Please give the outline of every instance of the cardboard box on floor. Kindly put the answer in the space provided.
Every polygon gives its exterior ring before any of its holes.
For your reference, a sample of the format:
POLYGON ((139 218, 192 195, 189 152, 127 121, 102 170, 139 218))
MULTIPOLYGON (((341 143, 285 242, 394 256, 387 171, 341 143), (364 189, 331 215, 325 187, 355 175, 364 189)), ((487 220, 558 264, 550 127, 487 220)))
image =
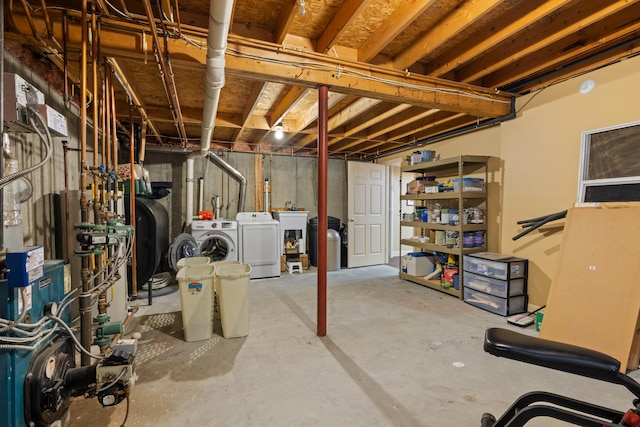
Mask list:
POLYGON ((553 278, 540 334, 541 338, 553 340, 589 348, 609 355, 621 361, 621 372, 638 369, 640 358, 640 341, 638 333, 640 306, 640 228, 638 224, 640 217, 640 203, 611 203, 593 207, 576 207, 569 210, 564 230, 555 274, 553 278))

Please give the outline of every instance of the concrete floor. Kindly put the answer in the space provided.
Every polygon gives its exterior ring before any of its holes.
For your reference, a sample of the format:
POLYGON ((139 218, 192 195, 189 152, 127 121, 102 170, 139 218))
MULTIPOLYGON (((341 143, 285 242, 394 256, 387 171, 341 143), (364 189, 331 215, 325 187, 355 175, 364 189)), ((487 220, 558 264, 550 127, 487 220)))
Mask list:
MULTIPOLYGON (((251 280, 250 334, 247 338, 222 339, 219 320, 214 323, 214 336, 206 341, 187 343, 183 338, 179 294, 176 284, 162 290, 149 307, 143 298, 137 315, 127 333, 141 332, 137 365, 139 380, 132 391, 127 426, 413 426, 434 426, 438 425, 479 426, 482 412, 502 413, 517 396, 532 390, 551 391, 622 410, 631 406, 632 395, 622 387, 495 357, 482 352, 483 331, 492 326, 505 327, 535 335, 534 327, 524 329, 507 325, 505 318, 483 311, 445 294, 399 279, 397 268, 382 265, 328 272, 327 337, 316 337, 316 269, 274 279, 251 280)), ((112 408, 102 408, 96 401, 77 398, 71 406, 71 426, 121 426, 127 410, 126 402, 112 408)), ((531 426, 564 425, 542 420, 531 426)))

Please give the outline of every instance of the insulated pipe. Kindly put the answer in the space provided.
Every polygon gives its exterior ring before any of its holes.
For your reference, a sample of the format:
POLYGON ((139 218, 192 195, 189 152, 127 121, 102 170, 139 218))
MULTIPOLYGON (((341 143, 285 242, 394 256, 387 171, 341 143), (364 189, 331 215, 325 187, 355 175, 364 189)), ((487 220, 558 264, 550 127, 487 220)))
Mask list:
POLYGON ((207 152, 207 158, 208 158, 216 163, 226 170, 235 178, 241 183, 240 188, 239 198, 238 205, 238 212, 244 212, 245 206, 246 191, 247 185, 247 180, 242 174, 223 159, 219 156, 212 152, 207 152))
POLYGON ((317 311, 317 334, 320 338, 326 336, 326 308, 327 264, 327 232, 328 228, 327 207, 328 158, 328 87, 322 84, 318 89, 318 191, 318 247, 317 254, 318 260, 317 280, 318 284, 317 311))

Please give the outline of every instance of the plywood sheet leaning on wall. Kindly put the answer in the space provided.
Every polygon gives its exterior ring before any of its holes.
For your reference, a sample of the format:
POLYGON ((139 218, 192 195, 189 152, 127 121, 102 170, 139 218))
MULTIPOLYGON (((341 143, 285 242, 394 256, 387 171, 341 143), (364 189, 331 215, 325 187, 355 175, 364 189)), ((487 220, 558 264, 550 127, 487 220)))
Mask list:
POLYGON ((621 361, 621 371, 638 369, 639 358, 637 325, 640 311, 640 229, 638 222, 640 215, 640 204, 605 204, 595 207, 578 207, 570 209, 568 213, 556 269, 552 282, 541 330, 540 337, 593 349, 614 357, 621 361))

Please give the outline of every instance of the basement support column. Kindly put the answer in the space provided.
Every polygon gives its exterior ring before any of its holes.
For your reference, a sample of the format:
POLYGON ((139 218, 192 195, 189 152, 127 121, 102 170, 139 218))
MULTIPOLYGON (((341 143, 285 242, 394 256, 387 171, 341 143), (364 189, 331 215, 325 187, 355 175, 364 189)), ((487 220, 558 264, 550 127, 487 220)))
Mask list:
POLYGON ((326 336, 326 296, 327 274, 327 233, 328 227, 327 208, 328 156, 328 87, 323 85, 318 87, 318 146, 317 150, 318 154, 318 236, 318 248, 317 255, 318 267, 317 272, 318 292, 317 315, 317 336, 322 337, 326 336))

